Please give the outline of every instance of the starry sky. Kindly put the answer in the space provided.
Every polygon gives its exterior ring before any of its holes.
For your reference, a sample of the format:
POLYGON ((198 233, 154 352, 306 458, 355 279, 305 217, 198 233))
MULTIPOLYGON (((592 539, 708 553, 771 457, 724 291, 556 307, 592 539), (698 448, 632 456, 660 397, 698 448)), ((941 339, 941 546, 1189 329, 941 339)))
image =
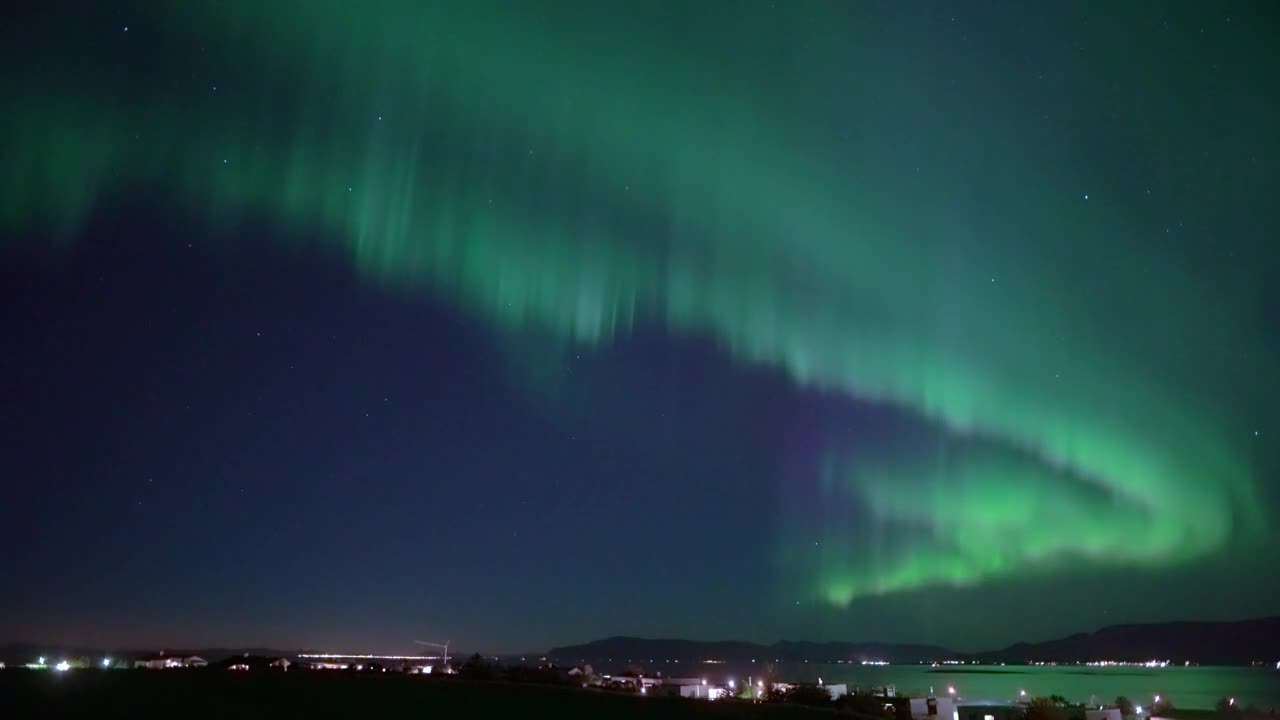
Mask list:
POLYGON ((1 638, 107 645, 262 645, 405 650, 424 635, 491 652, 526 651, 608 635, 931 642, 969 651, 1133 621, 1248 618, 1280 612, 1274 513, 1280 506, 1280 349, 1276 188, 1280 15, 1270 3, 1160 4, 725 2, 278 1, 31 3, 8 20, 0 130, 0 446, 1 638))

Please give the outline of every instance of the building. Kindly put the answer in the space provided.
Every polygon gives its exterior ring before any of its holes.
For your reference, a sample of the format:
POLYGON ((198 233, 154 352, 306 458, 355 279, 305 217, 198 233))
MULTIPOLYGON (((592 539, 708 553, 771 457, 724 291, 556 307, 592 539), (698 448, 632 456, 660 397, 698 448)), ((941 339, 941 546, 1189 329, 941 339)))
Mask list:
POLYGON ((847 684, 840 683, 838 684, 820 684, 820 686, 826 689, 830 695, 832 700, 836 700, 848 694, 847 684))
POLYGON ((680 696, 697 699, 716 700, 726 695, 727 691, 724 687, 716 685, 707 684, 703 681, 696 684, 687 684, 678 686, 680 696))
POLYGON ((222 661, 218 667, 231 671, 255 671, 272 670, 287 671, 292 661, 282 657, 274 657, 254 656, 246 654, 241 656, 235 656, 222 661))
MULTIPOLYGON (((772 688, 783 692, 787 692, 798 687, 819 688, 825 690, 834 701, 848 694, 847 684, 842 683, 834 684, 825 684, 820 681, 815 685, 808 683, 793 683, 775 682, 770 684, 772 688)), ((752 697, 763 697, 765 693, 764 683, 761 681, 749 691, 752 697)))
POLYGON ((160 653, 135 660, 134 667, 148 669, 166 669, 190 667, 204 667, 209 664, 205 659, 198 656, 168 655, 162 650, 160 653))
POLYGON ((957 720, 954 701, 950 696, 940 698, 909 698, 910 709, 913 720, 928 720, 935 717, 941 720, 957 720))
POLYGON ((1124 720, 1120 709, 1116 707, 1109 707, 1101 709, 1086 709, 1086 720, 1124 720))

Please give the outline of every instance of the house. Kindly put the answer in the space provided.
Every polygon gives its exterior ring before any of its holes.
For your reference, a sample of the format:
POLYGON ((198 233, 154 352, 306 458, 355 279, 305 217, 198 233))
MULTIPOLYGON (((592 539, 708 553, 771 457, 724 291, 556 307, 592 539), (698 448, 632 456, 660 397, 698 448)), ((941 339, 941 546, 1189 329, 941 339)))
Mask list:
POLYGON ((231 671, 255 671, 274 670, 287 671, 292 662, 283 657, 273 658, 262 656, 254 656, 246 654, 241 656, 235 656, 220 662, 219 667, 231 671))
POLYGON ((700 699, 715 700, 727 695, 727 690, 722 686, 711 684, 707 684, 705 680, 694 684, 685 684, 677 686, 681 697, 686 697, 700 699))
POLYGON ((157 669, 165 669, 189 667, 204 667, 208 665, 206 660, 196 655, 186 656, 180 654, 174 655, 167 655, 164 651, 134 661, 134 668, 157 669))
POLYGON ((820 684, 820 686, 827 690, 832 700, 836 700, 848 694, 847 685, 843 683, 835 684, 820 684))
POLYGON ((913 698, 909 699, 910 709, 913 720, 928 720, 933 717, 942 720, 956 720, 954 700, 950 697, 934 698, 913 698))
POLYGON ((1116 707, 1109 707, 1101 709, 1086 709, 1086 720, 1124 720, 1120 709, 1116 707))

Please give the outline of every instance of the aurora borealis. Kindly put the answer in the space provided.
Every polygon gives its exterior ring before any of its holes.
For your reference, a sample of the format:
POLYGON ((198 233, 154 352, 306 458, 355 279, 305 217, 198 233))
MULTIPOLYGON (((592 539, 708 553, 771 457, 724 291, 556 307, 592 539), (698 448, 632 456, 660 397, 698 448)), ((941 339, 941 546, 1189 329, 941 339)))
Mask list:
MULTIPOLYGON (((1277 338, 1274 324, 1276 95, 1263 81, 1277 66, 1274 13, 1264 5, 1153 10, 1022 7, 971 9, 850 3, 344 2, 284 0, 34 8, 18 21, 23 41, 5 49, 7 111, 0 119, 0 224, 14 253, 72 257, 97 219, 141 198, 208 230, 208 263, 250 243, 353 269, 361 286, 390 291, 389 303, 437 302, 469 327, 482 328, 513 387, 552 427, 574 413, 615 418, 619 448, 638 421, 611 406, 639 404, 617 358, 638 344, 707 343, 722 365, 787 386, 797 435, 748 486, 771 488, 749 546, 764 587, 743 588, 763 633, 850 633, 878 603, 1065 577, 1187 577, 1239 554, 1274 559, 1275 433, 1277 338), (595 357, 595 379, 561 378, 561 362, 595 357), (782 615, 792 603, 822 606, 820 626, 782 615)), ((682 407, 710 453, 743 453, 722 414, 682 407)), ((1171 611, 1215 615, 1276 610, 1249 594, 1231 604, 1175 604, 1171 611)), ((725 487, 717 458, 705 457, 678 485, 725 487)), ((718 521, 692 519, 672 532, 696 548, 718 521)), ((705 616, 682 606, 659 629, 693 627, 705 616)), ((153 231, 137 252, 186 242, 153 231)), ((735 594, 722 586, 704 604, 731 604, 735 594)), ((734 412, 768 414, 768 408, 733 402, 734 412)))

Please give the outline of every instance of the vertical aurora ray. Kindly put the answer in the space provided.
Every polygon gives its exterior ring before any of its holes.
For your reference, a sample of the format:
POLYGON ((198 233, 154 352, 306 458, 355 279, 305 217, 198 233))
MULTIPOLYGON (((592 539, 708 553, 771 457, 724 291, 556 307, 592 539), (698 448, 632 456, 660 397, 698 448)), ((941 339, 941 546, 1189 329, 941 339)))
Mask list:
MULTIPOLYGON (((769 22, 746 13, 730 21, 709 8, 688 19, 698 43, 664 32, 669 15, 660 8, 520 4, 385 2, 358 11, 345 2, 274 2, 143 6, 128 42, 159 33, 181 61, 161 68, 129 55, 118 65, 95 63, 98 28, 77 25, 27 58, 32 72, 3 81, 24 110, 3 119, 0 222, 12 230, 52 224, 70 234, 103 197, 138 186, 164 188, 162 198, 228 226, 254 213, 315 231, 317 251, 342 253, 371 281, 426 289, 502 326, 538 329, 576 342, 603 343, 646 316, 683 332, 711 336, 740 360, 784 368, 796 381, 898 408, 925 421, 957 448, 946 460, 828 448, 827 499, 866 507, 885 528, 910 528, 873 564, 849 541, 822 558, 809 581, 835 605, 866 595, 1001 576, 1056 559, 1162 566, 1206 556, 1258 530, 1255 482, 1240 428, 1218 402, 1272 364, 1246 309, 1254 300, 1247 282, 1230 291, 1191 272, 1176 247, 1147 247, 1118 207, 1080 206, 1068 149, 1021 146, 990 130, 971 155, 955 150, 958 135, 983 129, 988 118, 933 112, 940 98, 887 77, 880 63, 907 77, 922 72, 908 56, 881 61, 874 18, 769 22), (924 178, 895 166, 903 147, 930 146, 950 167, 924 178), (843 97, 834 67, 861 68, 843 97), (1235 367, 1212 354, 1223 345, 1243 349, 1235 367), (850 126, 864 141, 826 137, 850 126), (782 52, 796 66, 780 69, 769 60, 782 52), (973 238, 974 216, 987 234, 973 238)), ((37 16, 27 36, 49 38, 58 18, 37 16)))

